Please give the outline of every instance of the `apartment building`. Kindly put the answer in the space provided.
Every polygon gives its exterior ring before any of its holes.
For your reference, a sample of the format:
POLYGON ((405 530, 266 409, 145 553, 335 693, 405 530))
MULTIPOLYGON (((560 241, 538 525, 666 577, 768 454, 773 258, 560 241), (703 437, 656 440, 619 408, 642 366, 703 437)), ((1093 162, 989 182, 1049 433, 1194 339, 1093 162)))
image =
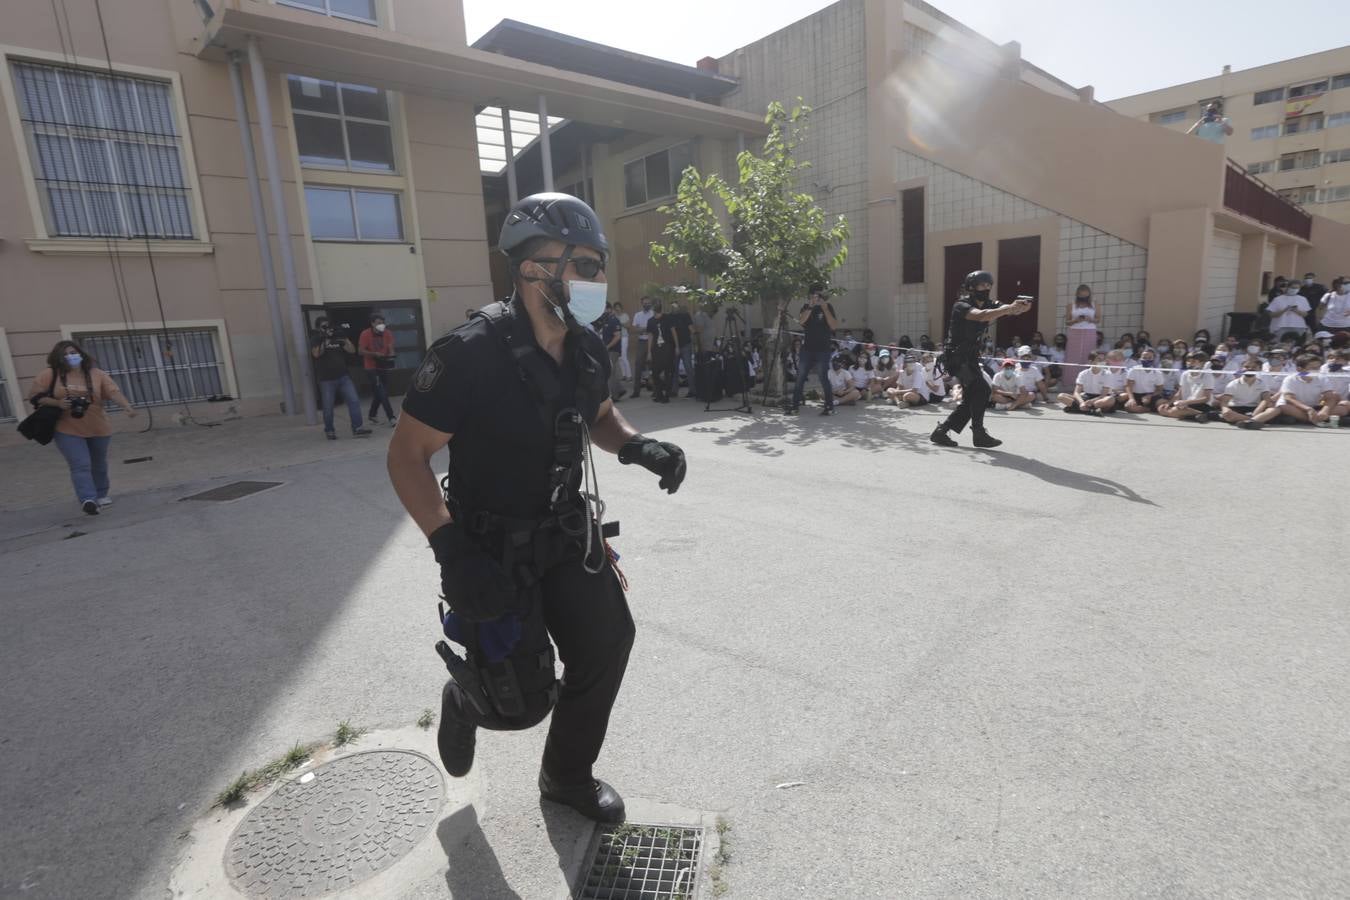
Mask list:
POLYGON ((505 57, 466 46, 461 4, 453 0, 125 0, 102 4, 102 28, 94 0, 19 0, 7 6, 0 55, 0 198, 0 419, 12 420, 23 411, 22 397, 57 339, 80 339, 138 404, 186 411, 206 419, 232 405, 242 413, 313 413, 315 395, 306 344, 315 319, 322 314, 358 332, 375 312, 384 315, 397 340, 396 388, 409 377, 429 342, 494 297, 490 240, 475 114, 488 105, 534 121, 538 141, 572 121, 602 126, 616 139, 677 144, 764 134, 762 118, 696 99, 505 57))
POLYGON ((1350 224, 1350 45, 1234 72, 1227 67, 1217 76, 1109 101, 1108 105, 1120 113, 1184 133, 1198 120, 1206 104, 1220 100, 1235 132, 1225 142, 1227 155, 1286 198, 1324 217, 1350 224))

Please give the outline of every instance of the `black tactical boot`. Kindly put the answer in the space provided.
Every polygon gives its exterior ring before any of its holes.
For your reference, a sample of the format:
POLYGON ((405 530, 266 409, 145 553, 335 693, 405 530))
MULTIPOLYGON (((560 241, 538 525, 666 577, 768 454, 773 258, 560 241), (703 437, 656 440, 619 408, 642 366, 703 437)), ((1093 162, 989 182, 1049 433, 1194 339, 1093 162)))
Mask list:
POLYGON ((994 448, 1000 446, 1003 442, 991 436, 987 431, 980 430, 973 433, 973 445, 978 448, 994 448))
POLYGON ((939 425, 934 430, 930 436, 930 441, 935 444, 946 447, 957 447, 958 443, 951 437, 948 430, 945 425, 939 425))
POLYGON ((452 680, 448 680, 443 690, 442 707, 437 738, 439 754, 448 774, 454 777, 465 777, 472 767, 476 741, 476 726, 463 718, 461 698, 458 694, 460 687, 452 680))
POLYGON ((625 820, 625 808, 623 800, 614 788, 601 780, 593 779, 574 785, 557 784, 541 769, 538 781, 541 795, 544 799, 570 807, 587 818, 603 824, 619 824, 625 820))

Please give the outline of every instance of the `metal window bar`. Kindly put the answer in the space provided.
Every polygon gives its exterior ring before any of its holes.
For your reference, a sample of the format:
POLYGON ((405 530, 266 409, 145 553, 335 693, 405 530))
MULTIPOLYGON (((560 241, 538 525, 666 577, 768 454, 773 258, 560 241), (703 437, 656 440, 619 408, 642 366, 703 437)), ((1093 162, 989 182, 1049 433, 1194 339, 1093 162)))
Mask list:
POLYGON ((110 333, 77 334, 74 339, 89 352, 136 405, 167 405, 225 394, 225 378, 215 329, 173 329, 166 332, 110 333))
POLYGON ((169 86, 164 82, 18 61, 13 65, 21 101, 21 119, 51 234, 63 237, 98 237, 188 239, 194 237, 189 198, 169 86))

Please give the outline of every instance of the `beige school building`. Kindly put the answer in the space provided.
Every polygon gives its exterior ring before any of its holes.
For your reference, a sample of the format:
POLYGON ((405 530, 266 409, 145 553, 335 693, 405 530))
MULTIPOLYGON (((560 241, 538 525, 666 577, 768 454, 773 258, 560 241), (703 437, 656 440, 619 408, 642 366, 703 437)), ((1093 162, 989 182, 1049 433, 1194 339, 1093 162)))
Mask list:
POLYGON ((693 273, 656 268, 647 256, 683 167, 734 173, 736 152, 762 138, 766 103, 801 98, 815 109, 802 155, 814 163, 799 186, 852 225, 849 260, 836 277, 843 326, 882 340, 938 334, 960 277, 975 267, 993 271, 998 295, 1033 294, 1041 303, 1021 320, 1000 322, 1000 339, 1055 331, 1075 285, 1093 283, 1108 335, 1147 327, 1157 336, 1223 329, 1225 313, 1251 311, 1269 275, 1350 268, 1350 227, 1279 194, 1216 146, 1117 111, 1021 58, 1017 44, 996 45, 921 0, 844 0, 732 53, 686 66, 506 20, 469 46, 460 5, 452 0, 126 0, 104 5, 108 54, 91 0, 66 0, 59 18, 45 0, 19 0, 6 8, 0 77, 0 231, 0 417, 13 418, 53 342, 68 335, 84 342, 136 401, 210 415, 227 404, 245 414, 310 412, 315 398, 304 341, 319 314, 360 330, 373 312, 384 315, 397 339, 397 390, 430 342, 506 289, 506 272, 492 245, 510 200, 541 189, 567 190, 594 204, 612 242, 611 298, 634 306, 645 286, 691 280, 693 273))

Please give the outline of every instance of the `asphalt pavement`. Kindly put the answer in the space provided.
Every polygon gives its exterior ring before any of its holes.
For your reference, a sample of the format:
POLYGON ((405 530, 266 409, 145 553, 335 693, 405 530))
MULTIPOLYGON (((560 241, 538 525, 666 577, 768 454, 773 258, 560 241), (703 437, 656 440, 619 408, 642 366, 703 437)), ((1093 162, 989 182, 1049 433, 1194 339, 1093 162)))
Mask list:
MULTIPOLYGON (((1349 432, 1285 428, 1259 432, 1124 416, 1101 422, 1045 410, 989 416, 999 450, 939 449, 926 441, 937 415, 876 405, 802 416, 705 414, 701 403, 620 405, 640 428, 685 447, 691 469, 683 490, 669 498, 646 471, 604 460, 599 485, 624 533, 617 542, 639 633, 597 772, 629 796, 722 814, 731 823, 735 854, 726 874, 733 898, 1350 896, 1350 614, 1343 582, 1349 432)), ((381 449, 388 433, 334 447, 275 425, 300 455, 256 453, 269 428, 228 425, 193 437, 187 451, 161 444, 163 475, 114 476, 115 507, 95 519, 81 519, 56 489, 0 512, 3 690, 0 702, 0 895, 44 898, 163 897, 192 829, 228 780, 301 742, 325 738, 340 719, 378 729, 405 728, 437 700, 445 672, 435 653, 435 562, 388 486, 381 449), (243 477, 280 481, 282 486, 228 504, 181 502, 181 496, 243 477)), ((581 824, 541 806, 534 786, 544 729, 480 738, 475 801, 438 832, 448 861, 443 873, 408 888, 406 897, 550 897, 581 824)))

